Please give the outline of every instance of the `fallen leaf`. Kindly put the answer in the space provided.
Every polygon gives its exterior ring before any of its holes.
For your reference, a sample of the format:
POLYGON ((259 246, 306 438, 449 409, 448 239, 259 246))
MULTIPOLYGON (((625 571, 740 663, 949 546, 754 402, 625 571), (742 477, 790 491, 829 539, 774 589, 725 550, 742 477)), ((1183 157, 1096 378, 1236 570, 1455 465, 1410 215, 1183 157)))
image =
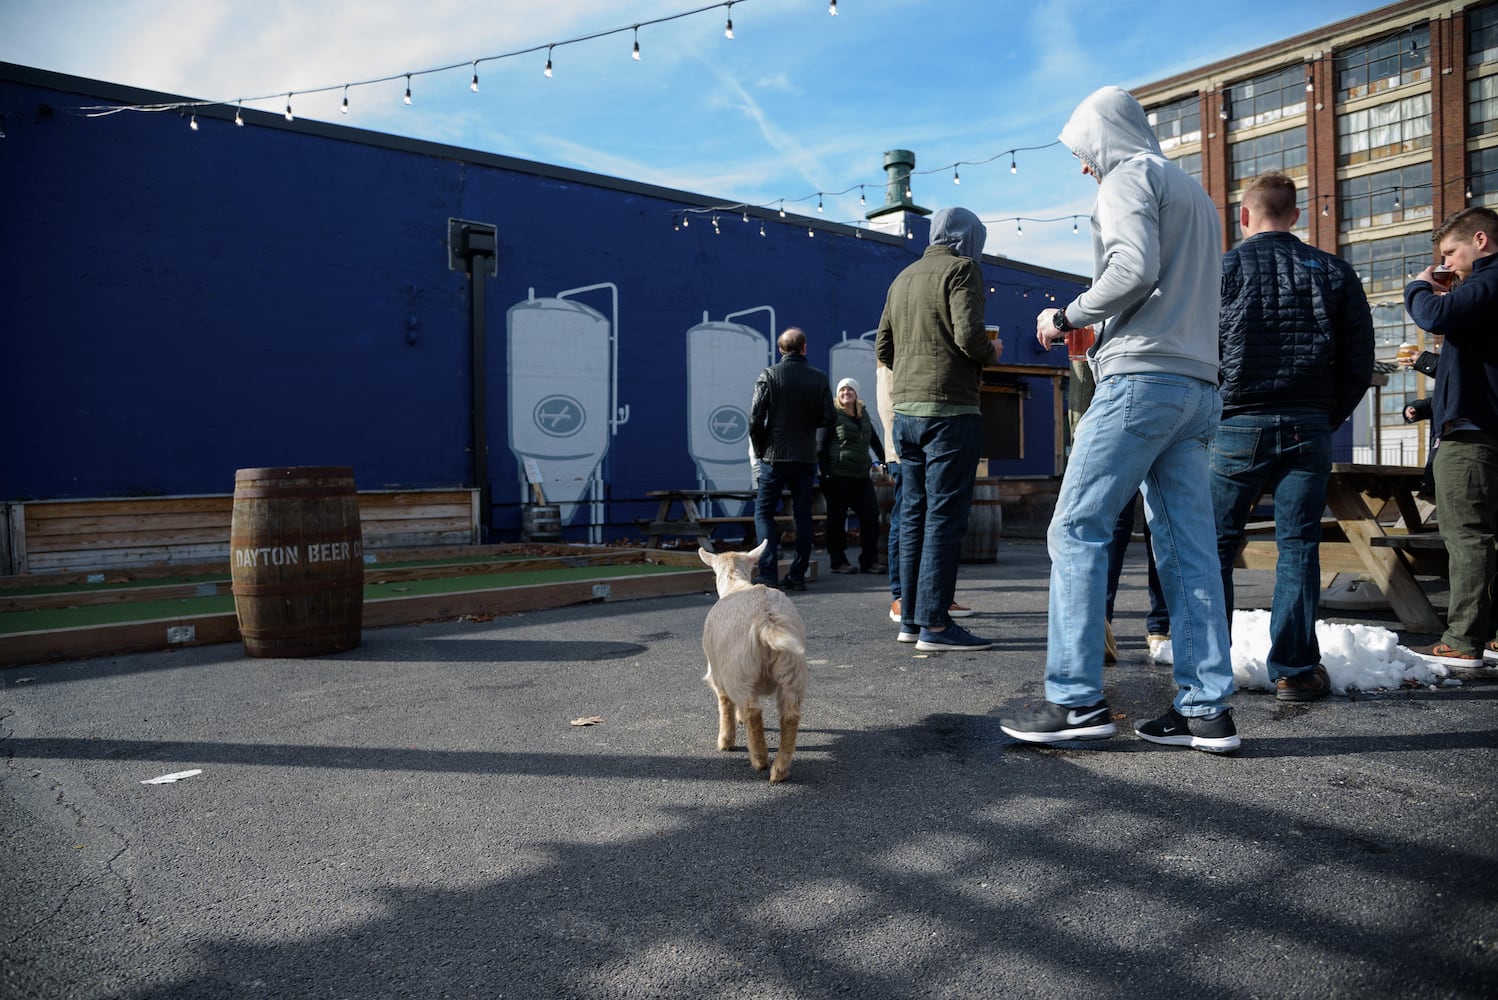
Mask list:
POLYGON ((596 716, 589 716, 571 720, 570 725, 579 727, 584 726, 589 726, 599 724, 604 721, 602 717, 596 716))

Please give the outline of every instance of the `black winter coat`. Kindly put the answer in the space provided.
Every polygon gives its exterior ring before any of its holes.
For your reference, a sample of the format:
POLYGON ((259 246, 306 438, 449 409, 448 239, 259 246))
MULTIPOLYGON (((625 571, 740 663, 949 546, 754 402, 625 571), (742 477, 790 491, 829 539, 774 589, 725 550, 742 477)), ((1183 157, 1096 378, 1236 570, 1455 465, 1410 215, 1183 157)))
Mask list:
POLYGON ((828 378, 824 372, 810 365, 803 354, 784 355, 780 362, 763 370, 755 383, 751 406, 750 435, 755 454, 761 461, 815 463, 818 458, 817 430, 834 424, 836 420, 828 378))
POLYGON ((1224 417, 1246 413, 1275 413, 1291 408, 1325 410, 1333 430, 1348 418, 1371 383, 1374 360, 1374 336, 1371 314, 1360 279, 1348 263, 1283 231, 1258 232, 1224 256, 1220 321, 1221 387, 1224 417))

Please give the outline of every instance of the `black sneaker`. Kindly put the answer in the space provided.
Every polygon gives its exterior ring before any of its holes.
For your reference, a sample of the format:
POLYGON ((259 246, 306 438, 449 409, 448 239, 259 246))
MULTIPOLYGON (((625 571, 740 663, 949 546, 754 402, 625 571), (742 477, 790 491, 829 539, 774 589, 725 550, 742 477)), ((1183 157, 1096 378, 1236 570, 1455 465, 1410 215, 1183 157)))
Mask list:
POLYGON ((1172 708, 1160 717, 1136 726, 1136 734, 1144 740, 1162 745, 1183 746, 1214 753, 1227 753, 1239 749, 1241 742, 1231 716, 1231 709, 1224 709, 1213 717, 1184 717, 1172 708))
POLYGON ((778 587, 783 591, 806 591, 807 585, 804 579, 784 579, 778 587))
POLYGON ((831 572, 838 574, 855 574, 859 573, 859 568, 851 564, 845 564, 837 566, 831 567, 831 572))
POLYGON ((990 649, 993 645, 991 640, 975 635, 952 621, 938 633, 924 627, 920 627, 916 646, 917 650, 925 652, 959 651, 966 650, 973 651, 990 649))
POLYGON ((1083 739, 1101 739, 1116 735, 1118 729, 1112 719, 1109 707, 1104 700, 1090 706, 1081 707, 1056 705, 1045 701, 1040 708, 1022 713, 1013 718, 1000 718, 1000 729, 1013 738, 1032 743, 1049 743, 1083 739))

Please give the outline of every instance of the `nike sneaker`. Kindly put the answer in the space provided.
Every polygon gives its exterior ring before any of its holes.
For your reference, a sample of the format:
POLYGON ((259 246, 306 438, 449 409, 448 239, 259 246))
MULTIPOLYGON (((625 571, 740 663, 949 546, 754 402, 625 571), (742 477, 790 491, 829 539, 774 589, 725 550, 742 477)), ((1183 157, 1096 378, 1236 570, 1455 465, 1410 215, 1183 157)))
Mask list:
POLYGON ((1160 717, 1136 726, 1136 734, 1144 740, 1162 745, 1183 746, 1214 753, 1227 753, 1238 749, 1241 743, 1231 716, 1231 709, 1224 709, 1210 717, 1184 717, 1172 708, 1160 717))
POLYGON ((1012 718, 1000 718, 1000 727, 1003 732, 1018 740, 1035 743, 1052 743, 1072 740, 1101 739, 1116 735, 1117 729, 1106 702, 1101 701, 1089 706, 1061 706, 1045 701, 1040 708, 1019 714, 1012 718))

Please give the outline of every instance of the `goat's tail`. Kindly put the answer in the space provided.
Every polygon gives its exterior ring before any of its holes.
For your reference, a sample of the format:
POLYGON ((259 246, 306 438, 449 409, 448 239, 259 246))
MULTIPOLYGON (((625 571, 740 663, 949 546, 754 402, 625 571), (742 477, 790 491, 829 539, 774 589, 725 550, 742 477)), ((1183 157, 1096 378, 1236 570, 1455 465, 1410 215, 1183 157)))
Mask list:
POLYGON ((800 656, 805 656, 805 646, 800 634, 800 629, 796 628, 794 623, 771 608, 758 626, 757 633, 759 639, 766 647, 800 656))

